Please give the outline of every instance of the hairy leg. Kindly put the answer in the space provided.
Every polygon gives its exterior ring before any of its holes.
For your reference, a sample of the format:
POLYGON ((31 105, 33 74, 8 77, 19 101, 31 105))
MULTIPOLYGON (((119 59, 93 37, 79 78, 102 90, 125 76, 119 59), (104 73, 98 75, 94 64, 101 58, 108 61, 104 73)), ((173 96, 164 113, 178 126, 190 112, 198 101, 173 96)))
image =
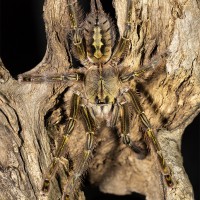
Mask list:
POLYGON ((132 0, 127 0, 127 14, 125 24, 125 29, 122 36, 119 40, 116 48, 113 54, 113 59, 118 60, 120 59, 123 54, 127 49, 130 43, 131 30, 131 26, 132 10, 132 0))
POLYGON ((80 186, 80 179, 81 177, 87 169, 88 167, 88 163, 92 155, 92 151, 94 148, 94 136, 96 127, 95 126, 95 122, 93 118, 90 113, 89 109, 84 105, 82 107, 81 105, 80 111, 83 117, 85 123, 86 131, 86 135, 87 139, 86 140, 86 148, 81 156, 80 160, 78 161, 78 165, 79 166, 75 167, 74 172, 69 182, 66 186, 64 190, 64 199, 67 200, 73 200, 79 197, 77 197, 80 192, 78 187, 80 186))
POLYGON ((35 76, 27 75, 24 76, 20 75, 18 77, 18 81, 21 82, 34 82, 38 83, 47 82, 61 82, 78 81, 83 80, 84 75, 81 73, 65 73, 67 74, 55 75, 46 76, 44 75, 35 76))
POLYGON ((146 130, 146 135, 151 142, 155 150, 157 157, 159 161, 162 173, 168 186, 171 187, 174 185, 174 182, 172 178, 171 171, 164 158, 162 152, 162 150, 158 141, 152 129, 151 125, 144 112, 134 91, 130 89, 129 91, 128 89, 128 93, 131 99, 134 109, 139 116, 142 123, 145 126, 146 130))
POLYGON ((72 99, 71 109, 70 116, 67 122, 64 135, 63 134, 62 139, 56 151, 56 155, 55 156, 49 167, 49 169, 45 176, 42 188, 43 193, 44 192, 49 192, 50 182, 57 170, 58 166, 61 161, 62 164, 62 159, 60 158, 64 155, 66 148, 66 144, 68 143, 69 137, 74 128, 76 119, 78 114, 78 110, 80 102, 80 98, 77 94, 73 94, 72 99))
POLYGON ((72 30, 73 30, 73 37, 72 37, 75 53, 79 60, 83 62, 86 58, 86 55, 84 46, 83 41, 83 37, 80 29, 78 23, 78 16, 76 15, 80 14, 78 10, 76 10, 75 5, 77 2, 73 0, 67 0, 68 12, 70 22, 72 30))
POLYGON ((139 154, 139 157, 142 158, 143 158, 147 155, 148 151, 146 147, 146 145, 144 148, 140 146, 135 142, 131 140, 130 135, 131 134, 130 127, 130 115, 128 103, 125 103, 121 105, 121 135, 123 143, 130 147, 135 153, 139 154))
POLYGON ((145 157, 146 156, 148 152, 146 146, 144 149, 140 144, 139 146, 139 142, 135 142, 131 140, 130 136, 131 132, 130 127, 130 119, 131 121, 129 109, 128 102, 127 102, 120 105, 114 104, 114 106, 110 122, 110 126, 113 130, 113 131, 117 132, 119 137, 122 138, 122 142, 128 146, 131 150, 138 154, 141 159, 145 157), (121 131, 118 131, 117 122, 119 116, 120 114, 121 124, 121 131))

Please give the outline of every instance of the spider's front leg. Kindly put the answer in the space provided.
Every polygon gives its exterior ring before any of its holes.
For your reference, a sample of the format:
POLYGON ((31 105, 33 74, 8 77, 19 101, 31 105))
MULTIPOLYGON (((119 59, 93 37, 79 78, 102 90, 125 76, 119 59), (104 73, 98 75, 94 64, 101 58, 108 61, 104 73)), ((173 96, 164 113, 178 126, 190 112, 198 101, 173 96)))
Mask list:
POLYGON ((127 13, 125 25, 125 29, 122 36, 119 40, 116 48, 113 54, 113 59, 120 59, 123 53, 125 52, 128 47, 130 43, 131 29, 131 24, 132 12, 132 8, 133 4, 132 0, 127 0, 127 13))
POLYGON ((76 181, 82 174, 85 170, 87 166, 86 166, 89 159, 91 155, 93 148, 93 141, 96 127, 95 125, 95 121, 91 115, 89 110, 88 107, 84 106, 81 106, 80 110, 82 115, 84 119, 84 121, 86 125, 86 133, 87 137, 86 144, 86 150, 84 151, 84 155, 79 167, 75 174, 74 181, 76 181))
POLYGON ((174 185, 174 182, 172 178, 171 171, 164 158, 162 152, 162 150, 158 141, 152 129, 151 125, 144 112, 138 100, 136 95, 133 90, 129 89, 127 92, 129 95, 131 99, 132 104, 134 108, 134 109, 139 116, 142 123, 145 126, 146 130, 146 135, 148 138, 152 143, 156 152, 157 156, 158 159, 161 167, 162 173, 168 186, 171 187, 174 185))
POLYGON ((55 156, 49 167, 49 169, 45 177, 44 182, 42 187, 42 191, 46 193, 47 192, 49 191, 50 182, 57 170, 58 166, 58 165, 61 161, 62 164, 62 160, 61 157, 65 154, 66 146, 67 143, 69 139, 69 137, 74 128, 76 119, 78 114, 78 110, 80 102, 80 98, 79 95, 75 94, 73 94, 72 99, 71 109, 70 116, 68 119, 64 134, 62 137, 62 139, 56 151, 56 155, 55 156))
POLYGON ((95 121, 91 115, 89 110, 87 106, 83 105, 81 106, 80 107, 80 111, 84 119, 86 130, 87 139, 86 142, 86 148, 83 153, 82 158, 80 158, 78 166, 74 170, 74 174, 70 182, 65 188, 65 193, 70 195, 67 197, 65 197, 65 200, 70 200, 75 198, 75 193, 79 185, 80 179, 83 174, 86 170, 88 166, 88 162, 91 157, 92 153, 92 151, 94 148, 94 136, 96 127, 95 122, 95 121))

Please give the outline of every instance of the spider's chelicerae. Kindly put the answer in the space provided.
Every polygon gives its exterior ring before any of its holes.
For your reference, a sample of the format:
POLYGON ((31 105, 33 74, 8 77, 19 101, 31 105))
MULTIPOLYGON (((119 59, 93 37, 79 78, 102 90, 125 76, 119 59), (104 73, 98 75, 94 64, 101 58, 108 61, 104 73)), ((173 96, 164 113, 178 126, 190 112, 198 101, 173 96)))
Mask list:
MULTIPOLYGON (((120 63, 130 44, 130 38, 132 29, 131 25, 132 11, 132 0, 127 0, 127 14, 125 22, 125 30, 115 46, 115 30, 109 16, 103 10, 100 0, 91 0, 91 10, 84 21, 80 24, 77 16, 77 12, 75 4, 72 0, 67 0, 68 5, 67 8, 72 30, 72 35, 71 39, 73 56, 79 60, 84 66, 83 68, 70 70, 63 75, 46 77, 40 76, 22 76, 18 79, 22 81, 32 81, 71 82, 73 83, 71 88, 72 94, 70 114, 66 122, 62 139, 57 148, 56 154, 50 166, 44 181, 42 190, 45 192, 49 191, 50 182, 56 172, 58 164, 62 159, 74 128, 78 117, 78 113, 80 113, 85 124, 86 140, 86 147, 78 166, 72 175, 70 186, 70 192, 69 196, 73 197, 76 190, 79 185, 79 180, 87 168, 88 162, 93 152, 96 135, 98 128, 97 121, 106 121, 107 126, 114 130, 117 130, 121 137, 121 141, 129 147, 134 153, 146 155, 148 150, 131 139, 130 134, 132 134, 130 129, 131 125, 131 114, 129 110, 130 106, 138 116, 145 130, 145 137, 152 143, 161 167, 162 174, 168 186, 172 186, 174 184, 172 180, 171 172, 163 157, 161 148, 156 138, 151 125, 144 112, 137 98, 134 88, 130 87, 130 83, 136 77, 140 76, 144 73, 154 68, 154 62, 146 67, 142 67, 138 70, 133 71, 127 70, 120 63)), ((98 137, 102 137, 99 133, 98 137)))

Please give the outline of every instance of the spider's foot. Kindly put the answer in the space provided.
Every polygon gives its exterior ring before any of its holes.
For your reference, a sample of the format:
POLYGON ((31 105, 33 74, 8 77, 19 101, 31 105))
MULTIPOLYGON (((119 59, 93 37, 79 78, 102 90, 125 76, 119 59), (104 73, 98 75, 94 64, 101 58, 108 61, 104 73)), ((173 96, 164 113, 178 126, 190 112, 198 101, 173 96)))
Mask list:
POLYGON ((172 175, 172 171, 168 165, 165 169, 164 171, 163 169, 163 176, 165 180, 168 187, 174 187, 176 185, 172 175))
POLYGON ((44 193, 48 193, 49 191, 50 186, 50 182, 49 179, 45 179, 43 183, 42 190, 44 193))
POLYGON ((168 175, 164 175, 165 180, 168 186, 169 187, 173 187, 175 184, 173 180, 171 175, 169 173, 168 175))

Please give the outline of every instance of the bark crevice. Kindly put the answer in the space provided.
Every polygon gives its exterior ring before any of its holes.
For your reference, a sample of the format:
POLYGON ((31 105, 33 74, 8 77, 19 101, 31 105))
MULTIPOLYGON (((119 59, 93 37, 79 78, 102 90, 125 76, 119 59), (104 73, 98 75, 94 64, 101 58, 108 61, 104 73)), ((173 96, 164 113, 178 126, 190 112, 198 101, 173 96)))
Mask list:
MULTIPOLYGON (((181 138, 185 129, 200 112, 200 51, 199 47, 200 39, 200 12, 197 1, 191 0, 150 1, 146 2, 133 0, 133 32, 131 36, 131 45, 124 60, 121 65, 135 69, 139 69, 142 65, 149 65, 155 57, 167 54, 159 62, 161 69, 154 74, 150 74, 141 84, 137 83, 137 89, 141 92, 140 101, 155 131, 167 161, 172 169, 174 178, 178 181, 175 189, 167 188, 161 177, 160 170, 156 160, 156 155, 153 151, 143 160, 139 160, 136 155, 123 145, 117 143, 110 130, 102 128, 101 134, 102 138, 96 142, 100 144, 90 165, 89 171, 91 183, 98 185, 103 192, 122 195, 129 194, 135 191, 146 195, 146 200, 162 200, 183 199, 190 200, 194 199, 191 185, 183 167, 183 162, 181 154, 181 138)), ((47 126, 50 114, 54 110, 59 109, 63 102, 69 104, 71 98, 70 85, 63 83, 54 84, 50 83, 20 83, 12 78, 10 74, 0 61, 0 154, 0 200, 23 200, 34 199, 43 200, 47 199, 52 200, 59 199, 61 195, 62 185, 59 181, 66 178, 62 168, 56 178, 52 180, 52 185, 49 195, 46 197, 41 194, 41 184, 48 165, 52 159, 59 134, 55 139, 55 144, 51 141, 54 135, 50 133, 47 126), (9 173, 15 174, 17 170, 14 180, 9 173)), ((70 48, 67 43, 70 30, 66 0, 46 0, 44 6, 44 19, 46 28, 47 44, 46 53, 41 63, 22 75, 42 75, 46 76, 65 73, 71 67, 70 48)), ((126 0, 113 0, 120 36, 124 29, 124 21, 126 13, 126 0)), ((74 129, 76 137, 72 139, 69 148, 78 147, 82 148, 84 139, 81 135, 85 132, 81 121, 74 129)), ((137 136, 140 125, 135 117, 133 128, 133 138, 137 136)))

